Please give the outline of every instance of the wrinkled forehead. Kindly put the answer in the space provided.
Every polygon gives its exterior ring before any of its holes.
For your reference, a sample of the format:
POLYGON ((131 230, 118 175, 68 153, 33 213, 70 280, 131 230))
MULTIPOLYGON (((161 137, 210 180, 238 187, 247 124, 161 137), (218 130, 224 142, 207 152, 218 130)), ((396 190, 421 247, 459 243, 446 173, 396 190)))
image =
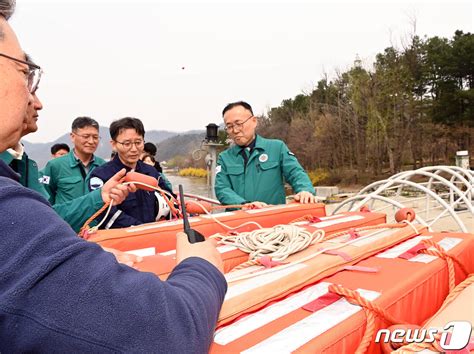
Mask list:
POLYGON ((131 128, 125 127, 127 128, 122 128, 120 129, 118 134, 117 137, 118 140, 123 139, 129 139, 127 140, 134 139, 143 139, 143 136, 133 128, 131 128))
POLYGON ((81 128, 77 128, 74 132, 80 134, 98 134, 99 132, 99 130, 95 127, 91 125, 89 125, 81 128))

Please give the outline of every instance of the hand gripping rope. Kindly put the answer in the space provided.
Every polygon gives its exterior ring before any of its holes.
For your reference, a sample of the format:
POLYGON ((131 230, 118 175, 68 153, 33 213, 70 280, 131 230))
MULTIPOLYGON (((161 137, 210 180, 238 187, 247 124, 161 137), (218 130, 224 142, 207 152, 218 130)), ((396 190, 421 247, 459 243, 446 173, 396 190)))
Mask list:
MULTIPOLYGON (((124 177, 124 181, 123 185, 135 184, 138 188, 149 191, 157 191, 164 199, 168 205, 172 214, 175 218, 179 217, 180 213, 178 209, 176 209, 175 204, 179 204, 172 194, 158 187, 158 180, 150 176, 148 176, 135 172, 130 172, 124 177)), ((113 205, 113 201, 105 204, 84 223, 80 230, 78 235, 85 239, 89 239, 90 235, 96 232, 106 219, 113 205), (102 213, 106 209, 108 210, 98 225, 90 228, 90 223, 102 213)))

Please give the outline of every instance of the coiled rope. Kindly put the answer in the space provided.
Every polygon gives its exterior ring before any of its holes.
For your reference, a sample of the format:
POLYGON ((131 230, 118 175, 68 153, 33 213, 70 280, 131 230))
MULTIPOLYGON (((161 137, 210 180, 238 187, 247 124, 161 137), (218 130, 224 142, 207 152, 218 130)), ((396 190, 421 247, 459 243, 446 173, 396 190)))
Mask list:
POLYGON ((323 239, 325 234, 323 230, 317 230, 312 233, 294 225, 277 225, 271 228, 264 228, 248 232, 242 232, 237 235, 224 235, 218 234, 210 237, 218 239, 220 243, 237 247, 244 252, 249 253, 249 260, 254 261, 263 256, 269 256, 276 261, 282 261, 292 254, 307 248, 310 245, 319 242, 323 239))
MULTIPOLYGON (((243 263, 234 269, 226 275, 227 282, 230 283, 254 277, 281 270, 303 263, 324 253, 330 251, 337 250, 353 243, 361 241, 365 239, 370 238, 379 233, 381 231, 375 231, 375 232, 353 239, 340 243, 316 250, 312 253, 296 261, 286 264, 252 273, 238 276, 232 275, 233 271, 248 267, 254 265, 258 264, 257 261, 250 261, 243 263)), ((223 235, 217 234, 210 237, 219 239, 223 235)), ((332 238, 333 235, 329 235, 328 237, 323 237, 322 241, 332 238)), ((389 225, 384 224, 384 228, 390 228, 389 225)), ((343 233, 348 235, 348 230, 343 233)), ((396 224, 396 228, 399 228, 398 224, 396 224)), ((405 227, 408 225, 404 225, 401 227, 405 227)))

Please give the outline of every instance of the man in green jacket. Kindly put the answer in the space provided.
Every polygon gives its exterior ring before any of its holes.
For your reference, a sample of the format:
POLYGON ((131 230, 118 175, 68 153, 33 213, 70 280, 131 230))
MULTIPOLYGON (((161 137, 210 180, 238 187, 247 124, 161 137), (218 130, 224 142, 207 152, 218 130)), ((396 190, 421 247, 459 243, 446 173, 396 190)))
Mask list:
POLYGON ((285 181, 291 185, 295 193, 295 200, 304 203, 315 203, 314 189, 308 176, 294 155, 282 141, 273 139, 266 139, 256 134, 257 119, 253 114, 251 106, 247 102, 239 101, 226 106, 223 111, 224 124, 229 136, 236 144, 220 154, 218 159, 216 173, 215 193, 220 202, 225 205, 240 204, 248 204, 257 207, 261 207, 267 204, 286 204, 284 185, 285 181))
POLYGON ((90 175, 94 168, 105 163, 103 159, 94 155, 100 140, 98 123, 94 119, 87 117, 78 117, 73 121, 72 126, 71 138, 74 148, 66 155, 49 161, 43 171, 41 180, 50 196, 52 204, 63 203, 77 198, 89 193, 89 181, 90 175))
MULTIPOLYGON (((114 188, 119 188, 118 185, 122 176, 115 176, 105 184, 102 188, 89 193, 85 195, 63 203, 57 203, 53 207, 58 214, 77 232, 78 232, 87 219, 104 205, 104 202, 110 201, 110 195, 114 193, 114 188)), ((52 204, 52 201, 43 184, 39 182, 39 176, 38 167, 35 161, 29 158, 24 149, 22 144, 18 143, 15 147, 0 153, 0 159, 14 169, 19 175, 19 183, 39 193, 52 204)), ((43 107, 41 102, 37 96, 36 91, 32 93, 33 101, 27 108, 27 115, 25 119, 25 128, 22 133, 23 136, 37 131, 37 127, 38 112, 43 107)), ((27 60, 31 60, 27 55, 27 60)))

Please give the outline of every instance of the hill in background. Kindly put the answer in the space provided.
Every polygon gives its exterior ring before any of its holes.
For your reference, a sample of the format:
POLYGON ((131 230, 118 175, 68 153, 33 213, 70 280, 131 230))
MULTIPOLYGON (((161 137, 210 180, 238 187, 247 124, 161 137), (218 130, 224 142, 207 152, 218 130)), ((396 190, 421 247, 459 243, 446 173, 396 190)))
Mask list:
MULTIPOLYGON (((184 133, 180 133, 158 130, 151 130, 146 132, 145 139, 148 142, 152 142, 158 145, 158 158, 160 161, 169 159, 177 155, 187 155, 199 147, 201 142, 204 138, 205 132, 196 130, 184 133)), ((47 162, 50 158, 50 149, 53 144, 58 143, 66 143, 72 148, 69 132, 51 142, 43 143, 31 143, 26 140, 21 140, 29 157, 33 159, 37 162, 40 169, 44 167, 47 162)), ((109 128, 100 126, 100 133, 101 139, 96 154, 101 157, 108 160, 110 157, 111 152, 109 128)))
POLYGON ((205 137, 205 132, 191 132, 189 133, 176 135, 168 138, 162 141, 157 144, 157 157, 159 161, 165 161, 169 160, 174 157, 179 156, 187 156, 195 150, 200 148, 201 144, 205 137))

